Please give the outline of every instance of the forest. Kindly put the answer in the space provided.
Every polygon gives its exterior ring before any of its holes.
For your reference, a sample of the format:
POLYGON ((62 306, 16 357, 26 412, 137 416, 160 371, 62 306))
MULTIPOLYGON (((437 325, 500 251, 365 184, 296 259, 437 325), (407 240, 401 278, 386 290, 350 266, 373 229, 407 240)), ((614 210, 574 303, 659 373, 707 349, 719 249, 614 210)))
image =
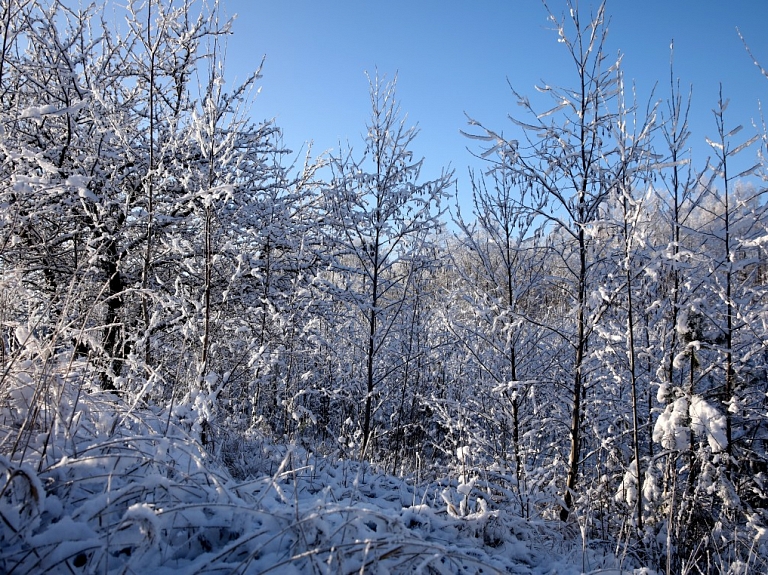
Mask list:
POLYGON ((230 28, 216 2, 127 0, 116 27, 102 7, 50 0, 1 0, 0 22, 0 572, 7 573, 689 573, 758 573, 768 571, 768 217, 768 133, 764 126, 730 125, 726 92, 714 103, 713 132, 694 164, 688 117, 691 91, 675 70, 662 70, 654 100, 638 102, 617 58, 605 50, 608 16, 605 5, 583 8, 568 0, 550 14, 572 83, 539 88, 551 105, 539 110, 522 91, 510 93, 510 119, 519 139, 473 120, 460 128, 486 168, 471 174, 471 213, 457 208, 454 171, 426 174, 411 148, 417 136, 396 96, 396 77, 370 76, 370 115, 363 143, 326 154, 294 156, 275 122, 254 120, 261 68, 242 84, 225 89, 222 55, 230 28))

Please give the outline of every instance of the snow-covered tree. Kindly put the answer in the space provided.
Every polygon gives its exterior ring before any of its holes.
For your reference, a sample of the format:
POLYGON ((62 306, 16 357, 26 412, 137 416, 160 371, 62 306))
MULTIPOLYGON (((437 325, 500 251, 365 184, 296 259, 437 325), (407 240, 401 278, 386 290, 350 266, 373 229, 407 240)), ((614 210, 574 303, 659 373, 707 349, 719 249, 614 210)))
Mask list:
POLYGON ((400 336, 394 330, 404 314, 408 314, 413 303, 413 286, 424 267, 421 260, 440 225, 440 205, 451 182, 451 173, 444 171, 437 179, 421 181, 422 160, 414 160, 412 146, 418 130, 408 126, 395 97, 395 81, 387 82, 377 76, 370 80, 371 117, 367 127, 364 153, 356 159, 352 149, 330 159, 332 178, 324 192, 324 224, 327 230, 329 294, 349 309, 343 321, 351 322, 347 345, 359 349, 355 356, 363 365, 357 366, 362 404, 360 456, 370 456, 370 444, 375 432, 374 418, 375 406, 384 388, 390 385, 398 361, 391 352, 391 344, 400 336))
POLYGON ((547 249, 532 232, 533 217, 517 205, 517 188, 513 185, 514 173, 502 166, 485 177, 472 174, 473 222, 466 221, 458 208, 455 220, 460 232, 455 245, 450 249, 452 268, 458 279, 454 286, 446 320, 457 343, 463 347, 469 362, 477 366, 479 375, 470 382, 456 384, 471 387, 462 408, 469 414, 469 427, 478 426, 459 448, 474 442, 473 452, 483 451, 495 462, 511 463, 511 487, 519 496, 523 512, 528 513, 527 472, 536 462, 531 443, 524 439, 540 429, 535 420, 536 395, 546 395, 546 384, 542 376, 547 360, 541 345, 543 336, 539 323, 543 313, 535 292, 545 283, 547 249))
POLYGON ((520 139, 507 139, 500 133, 472 121, 480 130, 471 136, 487 141, 490 146, 483 154, 509 173, 519 191, 518 207, 536 221, 541 234, 548 236, 560 260, 561 277, 569 308, 565 324, 550 324, 550 329, 562 336, 572 349, 572 364, 567 369, 570 374, 568 441, 561 518, 567 519, 572 508, 582 460, 584 402, 588 394, 588 355, 589 341, 606 302, 593 297, 599 265, 602 260, 599 240, 601 211, 621 175, 620 157, 616 153, 616 145, 611 136, 611 128, 616 119, 617 74, 619 61, 610 61, 605 51, 606 28, 604 3, 599 6, 594 17, 585 23, 577 6, 568 1, 569 15, 561 20, 550 12, 550 18, 574 66, 575 82, 573 87, 559 88, 546 85, 537 88, 551 97, 553 108, 538 112, 528 98, 514 90, 515 97, 528 115, 523 119, 512 118, 514 126, 521 131, 520 139))

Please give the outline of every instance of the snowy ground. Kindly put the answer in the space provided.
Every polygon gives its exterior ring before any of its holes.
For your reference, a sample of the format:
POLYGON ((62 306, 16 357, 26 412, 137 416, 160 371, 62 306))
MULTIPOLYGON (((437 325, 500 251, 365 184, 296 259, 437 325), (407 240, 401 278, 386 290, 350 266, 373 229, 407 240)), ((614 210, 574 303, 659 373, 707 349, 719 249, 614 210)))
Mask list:
POLYGON ((111 396, 84 392, 74 381, 59 381, 56 386, 40 386, 36 377, 18 377, 0 412, 1 445, 0 468, 5 476, 0 504, 0 572, 9 574, 46 573, 293 573, 537 573, 618 573, 616 559, 594 550, 583 550, 577 525, 525 521, 506 512, 500 502, 486 502, 479 486, 450 479, 415 486, 412 481, 382 474, 360 463, 316 457, 303 450, 280 447, 258 439, 226 447, 227 456, 250 474, 247 479, 237 481, 165 414, 133 409, 111 396), (35 426, 29 415, 37 406, 35 426))

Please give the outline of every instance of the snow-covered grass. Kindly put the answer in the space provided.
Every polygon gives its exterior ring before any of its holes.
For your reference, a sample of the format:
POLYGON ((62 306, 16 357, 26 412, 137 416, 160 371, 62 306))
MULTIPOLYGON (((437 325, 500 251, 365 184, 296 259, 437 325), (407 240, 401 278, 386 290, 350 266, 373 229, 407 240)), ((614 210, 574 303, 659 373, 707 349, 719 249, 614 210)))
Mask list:
POLYGON ((365 463, 320 457, 299 448, 277 445, 259 437, 233 439, 223 448, 229 462, 237 462, 237 481, 223 464, 212 457, 166 411, 132 407, 119 397, 101 392, 90 380, 88 366, 39 356, 6 366, 0 402, 0 470, 4 474, 0 499, 0 572, 12 574, 41 573, 231 573, 545 573, 612 572, 618 561, 584 547, 579 530, 541 521, 525 521, 509 512, 477 483, 448 477, 422 484, 378 472, 365 463))

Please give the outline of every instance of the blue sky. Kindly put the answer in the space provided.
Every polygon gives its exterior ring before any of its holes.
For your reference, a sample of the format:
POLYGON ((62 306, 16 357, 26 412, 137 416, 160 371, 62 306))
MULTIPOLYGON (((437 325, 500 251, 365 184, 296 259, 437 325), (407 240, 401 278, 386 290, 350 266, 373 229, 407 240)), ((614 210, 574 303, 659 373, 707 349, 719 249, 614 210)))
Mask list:
MULTIPOLYGON (((289 147, 297 150, 311 139, 316 153, 349 143, 360 151, 369 111, 367 72, 399 77, 397 94, 410 122, 421 128, 413 152, 425 158, 423 177, 435 177, 449 163, 456 171, 462 204, 469 193, 467 166, 479 166, 466 149, 478 150, 476 143, 459 134, 466 126, 465 113, 512 138, 514 134, 506 115, 519 113, 507 81, 521 93, 535 96, 534 85, 541 81, 566 86, 573 85, 574 69, 547 18, 547 12, 540 0, 393 0, 375 2, 367 0, 223 0, 222 5, 227 15, 237 14, 233 36, 229 39, 226 76, 234 82, 245 77, 266 56, 260 93, 251 112, 254 118, 275 118, 289 147)), ((691 125, 694 162, 702 162, 709 152, 703 138, 716 135, 712 111, 717 102, 719 82, 731 102, 725 120, 730 125, 744 124, 743 134, 752 133, 750 123, 759 118, 758 99, 768 100, 768 81, 751 62, 736 32, 737 25, 757 58, 768 68, 768 0, 608 0, 606 9, 610 20, 607 52, 624 54, 625 77, 636 82, 641 98, 647 98, 657 81, 656 98, 667 98, 669 91, 670 40, 675 41, 675 72, 684 87, 693 86, 691 125)), ((564 13, 565 1, 552 0, 548 3, 555 15, 564 13)), ((582 12, 595 9, 597 2, 580 2, 582 12)))

